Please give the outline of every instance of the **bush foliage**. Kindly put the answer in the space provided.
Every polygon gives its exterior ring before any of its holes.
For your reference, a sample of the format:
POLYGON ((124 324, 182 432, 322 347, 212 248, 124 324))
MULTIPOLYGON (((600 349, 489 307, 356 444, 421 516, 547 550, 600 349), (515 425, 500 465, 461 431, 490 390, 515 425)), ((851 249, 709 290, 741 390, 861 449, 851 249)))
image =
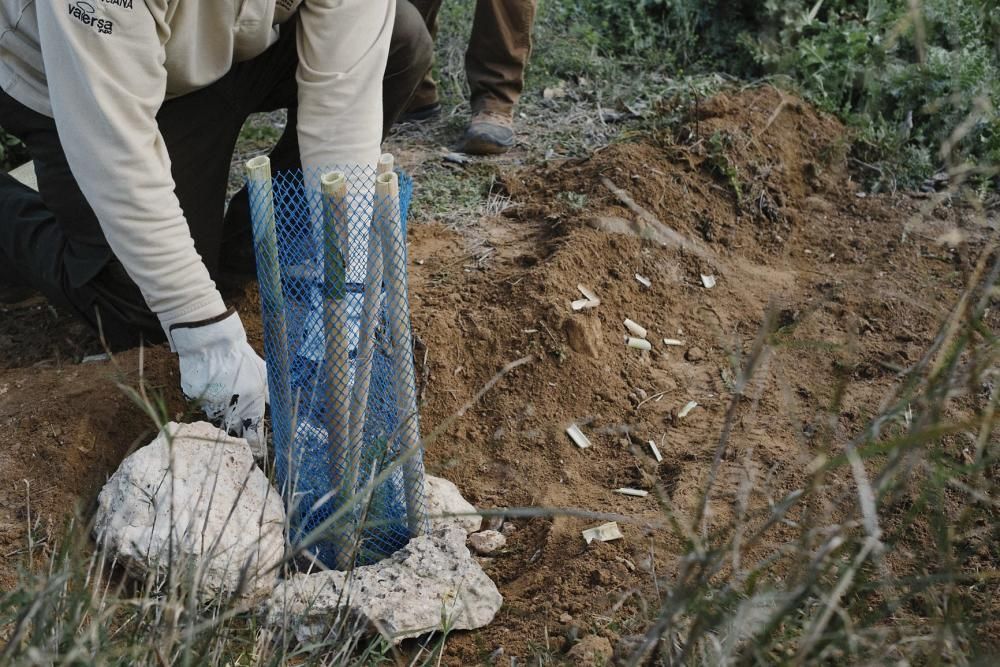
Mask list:
POLYGON ((26 159, 27 153, 25 148, 18 139, 0 128, 0 168, 7 170, 15 167, 26 159))
POLYGON ((743 78, 782 77, 822 109, 838 114, 857 130, 856 158, 875 167, 885 185, 913 185, 940 169, 975 167, 988 174, 1000 161, 1000 4, 995 0, 827 0, 635 0, 609 3, 596 0, 564 0, 552 11, 601 54, 680 69, 721 70, 743 78))

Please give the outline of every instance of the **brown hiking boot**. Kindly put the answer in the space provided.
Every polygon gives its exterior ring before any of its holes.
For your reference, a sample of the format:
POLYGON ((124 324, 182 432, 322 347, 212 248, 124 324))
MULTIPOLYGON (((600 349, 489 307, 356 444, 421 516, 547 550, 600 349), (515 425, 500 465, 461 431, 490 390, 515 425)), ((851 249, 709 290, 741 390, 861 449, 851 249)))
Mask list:
POLYGON ((469 154, 480 155, 500 154, 509 150, 514 144, 513 123, 512 114, 508 114, 486 111, 482 111, 473 115, 472 119, 463 139, 461 151, 469 154))

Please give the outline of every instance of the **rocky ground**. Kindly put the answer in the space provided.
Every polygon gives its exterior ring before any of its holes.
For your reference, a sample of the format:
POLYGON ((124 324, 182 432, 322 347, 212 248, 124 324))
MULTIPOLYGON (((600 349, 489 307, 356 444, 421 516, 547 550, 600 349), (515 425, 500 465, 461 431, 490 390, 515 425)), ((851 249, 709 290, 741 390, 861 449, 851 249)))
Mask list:
MULTIPOLYGON (((403 128, 388 144, 418 186, 409 232, 410 285, 423 432, 429 435, 511 361, 531 357, 427 445, 427 469, 451 480, 480 508, 526 508, 488 526, 506 535, 506 545, 480 562, 498 585, 506 604, 489 629, 450 638, 444 663, 477 664, 497 652, 522 658, 571 650, 574 662, 605 652, 645 627, 686 548, 686 538, 664 523, 664 502, 686 517, 696 513, 724 428, 732 434, 707 506, 710 529, 723 531, 737 516, 803 485, 812 462, 861 428, 899 378, 935 338, 998 224, 997 213, 931 194, 868 193, 847 167, 845 130, 836 120, 771 87, 727 91, 688 108, 680 127, 658 132, 655 122, 633 136, 617 135, 616 119, 595 109, 576 119, 579 135, 568 138, 534 119, 523 119, 522 146, 506 158, 465 161, 450 153, 463 121, 460 114, 427 126, 403 128), (580 532, 603 521, 616 514, 624 539, 586 544, 580 532), (650 352, 625 347, 626 317, 647 328, 650 352), (594 292, 601 305, 574 312, 580 284, 594 292), (580 450, 564 431, 576 423, 593 445, 580 450), (733 408, 736 386, 751 357, 756 369, 733 408), (616 493, 622 486, 651 492, 643 498, 616 493)), ((130 449, 151 439, 152 421, 123 388, 143 386, 166 416, 192 419, 178 393, 176 363, 165 346, 93 360, 101 345, 65 315, 34 298, 0 313, 0 586, 13 586, 19 567, 43 564, 74 510, 87 519, 101 485, 130 449)), ((229 295, 239 306, 256 345, 261 345, 257 289, 252 285, 229 295)), ((747 558, 765 556, 794 534, 788 525, 777 525, 747 552, 747 558)), ((913 535, 915 548, 892 553, 891 565, 902 573, 918 566, 920 535, 913 535)), ((985 635, 996 636, 995 598, 983 590, 981 601, 985 635)), ((846 477, 829 490, 829 513, 840 512, 846 477)), ((966 443, 959 438, 945 442, 946 455, 961 458, 966 443)), ((983 398, 975 395, 956 403, 955 411, 973 411, 983 398)), ((273 139, 243 145, 241 159, 273 139)))

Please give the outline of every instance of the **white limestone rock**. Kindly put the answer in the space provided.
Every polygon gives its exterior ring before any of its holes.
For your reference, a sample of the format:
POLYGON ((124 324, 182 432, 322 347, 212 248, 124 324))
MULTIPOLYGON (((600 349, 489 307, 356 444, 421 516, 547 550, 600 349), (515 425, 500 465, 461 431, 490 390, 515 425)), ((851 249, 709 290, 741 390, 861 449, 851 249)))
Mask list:
POLYGON ((274 628, 283 628, 294 633, 299 642, 319 641, 326 638, 344 618, 366 618, 372 627, 394 642, 444 629, 461 630, 480 628, 491 622, 503 603, 503 597, 466 547, 464 530, 452 524, 411 540, 407 546, 377 564, 355 568, 351 574, 333 571, 297 575, 279 585, 266 605, 267 623, 274 628))
POLYGON ((179 424, 171 421, 154 440, 125 459, 100 492, 95 523, 95 538, 134 575, 165 575, 169 564, 190 576, 203 597, 209 598, 224 592, 253 599, 269 594, 277 581, 277 568, 283 557, 285 515, 281 498, 255 463, 246 440, 230 437, 209 423, 179 424))
POLYGON ((476 513, 476 508, 464 499, 456 485, 447 479, 427 475, 425 479, 425 496, 427 504, 427 513, 430 518, 432 532, 447 526, 459 526, 467 533, 474 533, 480 530, 482 525, 482 517, 476 513))
POLYGON ((485 531, 474 533, 468 537, 468 544, 472 551, 481 556, 488 556, 494 554, 506 545, 506 537, 500 532, 493 530, 485 530, 485 531))

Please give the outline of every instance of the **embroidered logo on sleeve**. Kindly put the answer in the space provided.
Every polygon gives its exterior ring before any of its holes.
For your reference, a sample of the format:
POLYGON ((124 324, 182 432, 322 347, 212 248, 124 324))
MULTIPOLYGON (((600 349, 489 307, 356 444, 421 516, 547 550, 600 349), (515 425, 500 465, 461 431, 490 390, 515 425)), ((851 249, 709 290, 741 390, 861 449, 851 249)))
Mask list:
POLYGON ((112 34, 113 26, 112 20, 101 18, 95 16, 95 6, 84 0, 78 0, 73 4, 68 4, 69 15, 85 25, 90 26, 100 34, 112 34))

